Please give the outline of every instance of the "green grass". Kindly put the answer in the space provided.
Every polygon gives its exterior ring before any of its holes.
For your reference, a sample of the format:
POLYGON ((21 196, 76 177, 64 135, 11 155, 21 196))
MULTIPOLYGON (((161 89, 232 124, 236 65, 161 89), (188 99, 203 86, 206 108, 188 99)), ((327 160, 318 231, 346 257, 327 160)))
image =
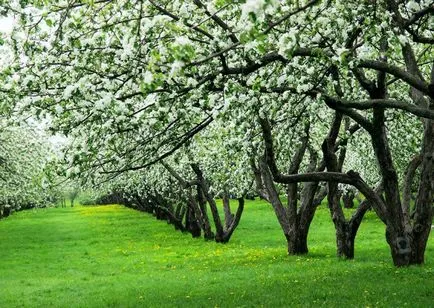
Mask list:
POLYGON ((339 307, 432 307, 434 303, 434 240, 430 238, 424 266, 397 269, 393 267, 384 236, 384 226, 369 212, 356 239, 356 259, 352 261, 338 260, 335 256, 334 230, 327 209, 320 207, 312 225, 309 240, 310 253, 306 256, 287 256, 284 237, 270 207, 262 202, 250 202, 246 204, 244 216, 230 243, 224 245, 197 239, 174 230, 171 226, 150 216, 119 206, 82 207, 42 209, 20 212, 0 222, 0 307, 134 307, 138 306, 165 307, 169 306, 220 307, 334 306, 339 307))

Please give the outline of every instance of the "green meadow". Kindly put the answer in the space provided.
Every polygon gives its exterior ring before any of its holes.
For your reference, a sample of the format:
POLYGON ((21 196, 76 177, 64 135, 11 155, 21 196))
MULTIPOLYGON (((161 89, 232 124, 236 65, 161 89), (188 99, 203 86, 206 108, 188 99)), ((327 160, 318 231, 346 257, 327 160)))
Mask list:
POLYGON ((367 213, 356 240, 356 260, 338 260, 335 255, 334 229, 327 209, 323 204, 318 210, 309 235, 309 254, 305 256, 287 256, 285 240, 270 206, 260 201, 249 201, 238 228, 228 244, 219 244, 198 239, 174 230, 172 226, 149 215, 117 205, 39 209, 19 212, 0 222, 0 307, 284 307, 434 307, 434 236, 429 239, 425 265, 402 268, 394 268, 384 236, 384 226, 373 213, 367 213))

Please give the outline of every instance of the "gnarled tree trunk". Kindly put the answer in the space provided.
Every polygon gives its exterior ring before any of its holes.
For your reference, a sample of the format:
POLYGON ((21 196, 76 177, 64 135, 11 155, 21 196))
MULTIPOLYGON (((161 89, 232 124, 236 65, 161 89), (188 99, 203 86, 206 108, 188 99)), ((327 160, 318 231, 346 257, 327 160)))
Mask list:
POLYGON ((201 228, 195 215, 194 211, 191 207, 187 207, 186 213, 185 216, 185 221, 186 229, 191 233, 193 238, 200 237, 201 235, 201 228))
POLYGON ((350 191, 347 191, 342 194, 342 198, 344 206, 344 208, 349 209, 355 208, 354 207, 354 200, 355 196, 353 191, 349 190, 350 191))
POLYGON ((216 203, 213 197, 210 193, 209 185, 207 181, 204 177, 202 171, 197 164, 190 164, 197 177, 198 189, 198 195, 202 196, 206 199, 202 201, 203 207, 207 206, 204 201, 207 201, 211 211, 215 227, 216 228, 215 241, 221 243, 227 243, 238 225, 244 208, 244 198, 238 198, 239 205, 236 214, 234 215, 230 212, 229 198, 226 196, 223 201, 224 205, 223 205, 225 213, 225 226, 221 221, 216 203))
MULTIPOLYGON (((413 218, 413 225, 411 237, 412 241, 411 246, 410 264, 420 264, 424 263, 424 257, 426 246, 431 229, 431 225, 433 220, 434 210, 434 128, 434 120, 426 120, 425 125, 424 136, 422 148, 421 176, 417 196, 413 218)), ((431 100, 431 109, 434 109, 434 102, 431 100)), ((434 71, 434 64, 433 66, 433 73, 434 71)))
POLYGON ((214 240, 215 236, 211 229, 209 219, 204 209, 205 207, 202 193, 199 188, 198 190, 197 201, 193 196, 192 192, 189 192, 189 207, 192 209, 199 224, 204 233, 204 236, 205 240, 214 240), (203 204, 201 205, 198 204, 203 204))

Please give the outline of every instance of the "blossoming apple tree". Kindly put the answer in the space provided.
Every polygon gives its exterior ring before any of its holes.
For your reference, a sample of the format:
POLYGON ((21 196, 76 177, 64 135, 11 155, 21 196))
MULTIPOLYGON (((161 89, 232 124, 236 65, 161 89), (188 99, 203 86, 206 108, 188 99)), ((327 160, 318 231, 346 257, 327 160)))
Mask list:
POLYGON ((48 166, 48 162, 51 156, 49 147, 43 142, 43 138, 33 129, 27 127, 13 126, 2 119, 0 130, 0 218, 8 216, 13 212, 23 209, 37 207, 44 207, 55 201, 57 193, 56 189, 51 185, 49 177, 45 172, 48 166))
MULTIPOLYGON (((168 158, 228 110, 239 110, 233 114, 234 122, 257 122, 262 138, 251 147, 260 156, 259 173, 269 197, 276 183, 286 185, 294 197, 298 183, 327 182, 328 199, 337 232, 349 239, 349 228, 338 202, 339 183, 354 186, 363 194, 386 226, 386 236, 395 265, 402 266, 422 262, 433 216, 434 82, 432 13, 434 8, 430 1, 302 1, 249 0, 242 2, 220 0, 210 1, 126 1, 102 0, 98 1, 12 1, 4 8, 20 16, 20 21, 8 42, 16 51, 17 61, 9 68, 16 77, 9 91, 39 117, 49 113, 54 119, 52 129, 69 135, 79 141, 71 152, 72 174, 79 174, 87 170, 106 175, 145 169, 168 158), (310 119, 298 127, 321 127, 321 121, 328 123, 321 134, 303 133, 290 164, 285 164, 283 173, 274 149, 273 130, 277 129, 272 116, 295 105, 310 119), (358 146, 369 147, 378 167, 379 187, 373 187, 362 176, 367 170, 347 170, 344 158, 348 156, 345 137, 357 127, 363 131, 366 143, 358 146), (399 126, 389 125, 393 117, 409 120, 411 132, 405 146, 410 150, 402 155, 395 155, 396 143, 406 135, 399 126), (300 168, 303 156, 321 156, 321 168, 300 168), (411 207, 410 192, 417 185, 415 204, 411 207), (408 167, 399 172, 402 161, 409 162, 408 167), (328 115, 325 120, 315 116, 323 112, 328 115), (304 141, 306 135, 321 136, 304 141)), ((289 211, 279 211, 283 222, 298 217, 295 201, 289 211)), ((294 118, 290 116, 277 119, 290 129, 294 118)), ((312 189, 311 197, 317 193, 312 189)))

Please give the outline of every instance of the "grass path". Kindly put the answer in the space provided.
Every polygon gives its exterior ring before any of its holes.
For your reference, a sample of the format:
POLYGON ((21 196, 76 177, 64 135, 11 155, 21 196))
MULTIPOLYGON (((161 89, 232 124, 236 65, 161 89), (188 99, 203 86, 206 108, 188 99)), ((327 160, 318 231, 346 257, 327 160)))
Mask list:
POLYGON ((356 259, 352 261, 338 261, 335 256, 334 232, 327 209, 320 208, 311 228, 309 256, 287 257, 283 236, 270 208, 260 202, 248 202, 239 227, 229 244, 223 245, 192 238, 187 234, 174 231, 173 227, 144 214, 119 206, 83 207, 32 210, 18 213, 0 222, 0 307, 164 307, 168 306, 189 307, 257 307, 300 306, 417 307, 434 307, 434 241, 432 235, 429 242, 425 266, 397 269, 392 266, 388 248, 384 240, 384 226, 369 212, 356 239, 356 259))

